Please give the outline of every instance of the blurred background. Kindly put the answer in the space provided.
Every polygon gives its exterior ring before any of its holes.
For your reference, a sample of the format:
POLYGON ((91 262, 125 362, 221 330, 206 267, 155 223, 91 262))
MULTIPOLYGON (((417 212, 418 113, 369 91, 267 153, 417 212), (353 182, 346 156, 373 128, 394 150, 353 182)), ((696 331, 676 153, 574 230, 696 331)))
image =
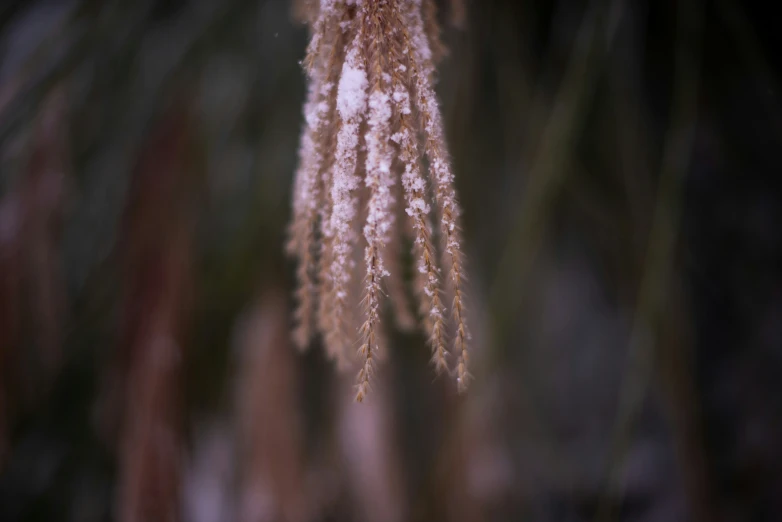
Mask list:
POLYGON ((293 268, 283 251, 305 88, 301 65, 308 32, 284 0, 6 0, 0 4, 0 522, 277 521, 782 521, 782 118, 777 27, 772 6, 735 1, 609 0, 470 0, 461 15, 455 2, 438 2, 449 54, 441 65, 438 85, 463 208, 475 381, 466 396, 457 396, 452 380, 434 375, 423 335, 394 333, 369 401, 353 403, 353 373, 341 376, 325 359, 318 343, 302 354, 291 347, 293 268))

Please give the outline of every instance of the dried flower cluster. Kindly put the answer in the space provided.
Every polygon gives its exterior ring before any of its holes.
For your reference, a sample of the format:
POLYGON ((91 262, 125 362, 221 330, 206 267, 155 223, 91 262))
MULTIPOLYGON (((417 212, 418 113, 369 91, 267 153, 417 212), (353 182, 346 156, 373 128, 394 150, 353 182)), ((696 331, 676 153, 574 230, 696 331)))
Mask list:
POLYGON ((364 316, 360 328, 359 369, 356 400, 361 401, 368 391, 374 360, 382 351, 381 306, 384 297, 389 294, 400 326, 413 321, 406 305, 400 256, 403 234, 409 233, 417 266, 413 280, 423 325, 429 335, 436 371, 449 370, 446 307, 442 301, 442 278, 429 217, 435 213, 452 300, 451 308, 455 330, 452 350, 457 359, 454 370, 460 392, 465 389, 469 378, 467 340, 462 291, 464 274, 460 249, 459 207, 455 198, 454 179, 445 143, 442 121, 433 86, 435 62, 445 52, 440 40, 434 0, 323 0, 309 3, 303 17, 310 22, 311 38, 304 64, 310 81, 304 111, 305 122, 300 145, 300 163, 295 179, 292 223, 288 250, 299 262, 295 343, 304 350, 317 330, 322 334, 327 354, 343 368, 351 366, 353 310, 362 307, 364 316), (360 299, 353 296, 355 256, 363 237, 365 270, 360 299))

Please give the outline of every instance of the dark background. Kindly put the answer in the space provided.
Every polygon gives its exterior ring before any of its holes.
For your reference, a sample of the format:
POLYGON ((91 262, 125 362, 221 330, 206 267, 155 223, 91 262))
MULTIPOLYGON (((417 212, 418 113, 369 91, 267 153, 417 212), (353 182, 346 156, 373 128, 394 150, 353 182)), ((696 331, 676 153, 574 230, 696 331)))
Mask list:
POLYGON ((0 521, 308 521, 312 520, 773 521, 782 519, 782 232, 780 33, 773 3, 601 0, 471 0, 462 28, 451 25, 448 2, 440 2, 448 56, 440 66, 439 89, 463 212, 475 381, 465 398, 456 396, 452 381, 434 376, 423 336, 395 333, 370 401, 353 404, 350 375, 338 376, 316 345, 301 355, 289 345, 294 268, 283 252, 305 85, 300 65, 308 34, 285 1, 37 1, 0 3, 0 521))

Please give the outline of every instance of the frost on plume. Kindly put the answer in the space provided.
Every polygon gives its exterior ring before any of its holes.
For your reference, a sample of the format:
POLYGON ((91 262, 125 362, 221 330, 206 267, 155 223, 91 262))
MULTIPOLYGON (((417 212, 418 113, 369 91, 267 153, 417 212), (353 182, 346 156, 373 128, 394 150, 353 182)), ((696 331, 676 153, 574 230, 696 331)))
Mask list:
POLYGON ((369 391, 375 362, 385 348, 383 302, 391 297, 399 326, 409 325, 409 314, 399 256, 402 235, 410 235, 415 263, 412 282, 420 323, 429 339, 435 370, 453 373, 461 392, 468 384, 468 332, 465 321, 463 288, 464 272, 459 233, 460 216, 439 108, 432 84, 436 58, 442 54, 438 28, 433 16, 435 0, 321 0, 319 8, 316 1, 309 16, 311 37, 304 63, 309 83, 293 197, 293 214, 288 249, 298 262, 294 342, 304 350, 319 333, 328 355, 342 368, 358 368, 356 399, 361 402, 369 391), (438 253, 431 239, 433 221, 437 223, 437 233, 443 240, 443 252, 438 253), (454 297, 449 307, 442 301, 443 285, 447 283, 454 297))

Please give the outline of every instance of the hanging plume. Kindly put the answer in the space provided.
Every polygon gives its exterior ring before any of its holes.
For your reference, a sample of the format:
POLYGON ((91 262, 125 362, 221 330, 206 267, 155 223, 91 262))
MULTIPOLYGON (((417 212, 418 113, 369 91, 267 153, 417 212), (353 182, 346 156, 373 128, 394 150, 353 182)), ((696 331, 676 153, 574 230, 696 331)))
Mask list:
POLYGON ((402 268, 400 247, 404 234, 412 237, 414 265, 412 284, 422 327, 429 338, 435 371, 455 374, 459 391, 465 391, 470 377, 468 370, 468 331, 465 320, 463 283, 465 279, 459 225, 460 212, 440 112, 433 85, 436 61, 445 55, 434 0, 325 0, 307 3, 301 18, 309 24, 311 37, 303 63, 309 83, 293 196, 293 217, 287 251, 298 261, 294 341, 301 350, 306 349, 316 334, 321 334, 327 354, 342 369, 357 366, 356 400, 362 401, 369 391, 375 363, 384 343, 382 309, 387 295, 401 302, 392 303, 400 326, 409 323, 406 294, 400 286, 402 268), (353 252, 364 245, 363 297, 354 299, 350 289, 356 270, 353 252), (444 244, 443 268, 431 239, 433 220, 440 224, 437 232, 444 244), (454 294, 450 314, 442 300, 442 287, 446 277, 454 294), (364 314, 357 337, 351 333, 354 314, 364 314), (455 333, 450 344, 446 339, 450 315, 455 333), (359 210, 359 200, 367 201, 364 213, 359 210), (365 219, 361 228, 355 227, 358 218, 365 219))

